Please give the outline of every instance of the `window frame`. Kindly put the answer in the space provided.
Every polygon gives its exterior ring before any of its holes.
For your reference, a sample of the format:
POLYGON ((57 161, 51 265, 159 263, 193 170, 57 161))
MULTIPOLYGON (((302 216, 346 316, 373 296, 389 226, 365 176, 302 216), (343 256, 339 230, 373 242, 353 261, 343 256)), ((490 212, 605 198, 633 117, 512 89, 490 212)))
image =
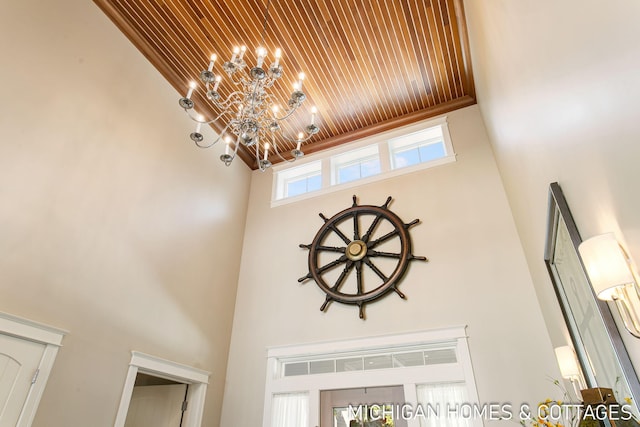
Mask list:
POLYGON ((382 168, 380 150, 379 144, 371 144, 356 148, 330 157, 331 169, 331 186, 346 184, 355 181, 359 181, 382 173, 382 168), (355 165, 359 165, 359 178, 341 182, 340 179, 340 172, 342 168, 354 166, 355 165), (377 173, 363 177, 362 174, 362 165, 372 160, 378 160, 380 170, 377 173))
POLYGON ((286 163, 275 165, 273 169, 271 207, 275 207, 288 204, 337 191, 420 171, 456 161, 456 157, 450 135, 446 115, 436 118, 423 121, 365 138, 331 149, 305 156, 294 163, 286 163), (444 157, 399 168, 392 168, 392 155, 389 140, 418 132, 435 126, 441 126, 445 151, 444 157), (369 146, 377 146, 380 163, 380 173, 363 178, 341 183, 336 183, 334 168, 334 159, 344 155, 349 152, 363 149, 369 146), (282 176, 294 170, 316 162, 320 162, 321 180, 321 189, 290 197, 283 197, 284 193, 282 176))
POLYGON ((322 163, 320 159, 306 162, 302 164, 295 165, 282 170, 277 173, 274 173, 274 191, 273 198, 279 200, 293 199, 295 198, 322 190, 323 186, 322 178, 322 163), (299 195, 293 196, 287 196, 287 187, 288 183, 304 178, 306 179, 319 173, 321 182, 320 189, 316 190, 308 191, 299 195), (301 171, 300 173, 296 173, 296 171, 301 171))
POLYGON ((284 194, 283 198, 295 197, 299 195, 309 193, 320 190, 322 187, 322 182, 320 182, 320 188, 313 190, 309 190, 309 179, 317 176, 321 179, 319 180, 322 181, 322 176, 320 169, 316 171, 310 171, 304 174, 284 178, 283 186, 284 190, 284 194), (302 181, 304 180, 307 190, 302 193, 291 196, 288 195, 289 191, 289 185, 296 182, 302 181))
POLYGON ((449 137, 449 145, 447 142, 443 126, 434 126, 410 133, 394 138, 389 139, 388 143, 389 151, 389 156, 392 170, 400 169, 434 161, 447 156, 452 150, 449 137), (443 156, 428 160, 421 160, 420 148, 438 144, 442 146, 444 152, 443 156), (414 149, 418 150, 419 161, 413 164, 404 166, 398 166, 396 158, 397 154, 409 151, 414 149), (428 133, 431 129, 439 127, 439 135, 430 137, 420 138, 416 138, 416 135, 423 133, 428 133), (406 142, 406 140, 417 139, 416 141, 406 142))
MULTIPOLYGON (((464 382, 470 404, 479 403, 467 340, 466 327, 462 326, 427 331, 326 342, 293 346, 273 347, 267 349, 267 367, 263 419, 263 427, 271 427, 272 395, 290 392, 309 392, 309 425, 304 427, 318 426, 320 421, 320 391, 325 390, 398 385, 403 385, 406 403, 416 407, 418 402, 416 385, 423 384, 450 382, 464 382), (316 359, 327 355, 331 357, 353 353, 389 351, 393 349, 444 343, 451 343, 455 345, 458 362, 445 365, 420 366, 399 368, 342 372, 282 377, 281 371, 284 362, 309 358, 316 359)), ((474 419, 471 427, 482 427, 482 419, 474 419)), ((408 420, 409 427, 419 426, 419 419, 408 420)))

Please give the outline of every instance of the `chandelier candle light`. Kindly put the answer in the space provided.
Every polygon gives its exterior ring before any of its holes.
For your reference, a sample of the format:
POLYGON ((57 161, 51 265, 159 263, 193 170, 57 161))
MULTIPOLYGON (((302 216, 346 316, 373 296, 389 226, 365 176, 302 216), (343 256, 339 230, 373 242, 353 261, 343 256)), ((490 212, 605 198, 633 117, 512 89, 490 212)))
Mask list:
POLYGON ((195 82, 191 82, 186 96, 179 99, 179 104, 196 124, 196 130, 189 135, 198 147, 209 148, 222 139, 225 143, 225 152, 219 158, 228 167, 236 156, 239 146, 243 145, 255 153, 256 162, 260 170, 264 171, 272 165, 268 158, 270 150, 284 161, 292 161, 303 156, 302 145, 320 130, 316 123, 317 108, 312 107, 309 124, 295 138, 285 134, 282 124, 293 115, 307 98, 302 89, 305 74, 300 72, 284 109, 277 104, 274 96, 267 92, 284 73, 281 63, 282 49, 276 49, 273 62, 266 70, 263 66, 267 57, 267 50, 263 47, 268 15, 270 0, 266 9, 261 46, 256 49, 257 58, 256 65, 248 70, 244 58, 246 46, 234 47, 230 60, 221 65, 235 89, 224 100, 219 91, 223 76, 214 72, 217 55, 212 55, 207 69, 201 72, 199 78, 204 86, 206 98, 210 101, 216 112, 216 116, 209 120, 193 112, 195 104, 191 98, 197 86, 195 82), (203 143, 204 138, 200 131, 203 124, 211 124, 223 120, 218 138, 210 143, 203 143), (281 144, 288 142, 297 147, 290 152, 293 159, 287 160, 281 155, 278 140, 281 144), (261 145, 263 156, 259 156, 261 145), (231 146, 234 138, 236 143, 231 146))

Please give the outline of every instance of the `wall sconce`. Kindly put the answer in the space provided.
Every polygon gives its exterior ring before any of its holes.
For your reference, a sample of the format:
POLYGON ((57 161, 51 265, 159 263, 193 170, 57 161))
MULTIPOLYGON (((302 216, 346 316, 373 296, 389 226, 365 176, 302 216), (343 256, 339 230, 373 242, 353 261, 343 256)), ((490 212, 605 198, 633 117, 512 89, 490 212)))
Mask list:
POLYGON ((625 327, 633 336, 640 338, 640 323, 639 318, 640 298, 636 281, 630 266, 630 261, 626 253, 619 244, 612 233, 607 233, 590 238, 582 242, 578 249, 591 284, 598 298, 605 301, 614 301, 619 311, 625 327))
POLYGON ((555 352, 556 358, 563 378, 569 380, 573 386, 577 398, 581 400, 581 394, 579 390, 583 388, 582 377, 581 371, 578 365, 574 350, 569 346, 563 346, 555 348, 555 352))

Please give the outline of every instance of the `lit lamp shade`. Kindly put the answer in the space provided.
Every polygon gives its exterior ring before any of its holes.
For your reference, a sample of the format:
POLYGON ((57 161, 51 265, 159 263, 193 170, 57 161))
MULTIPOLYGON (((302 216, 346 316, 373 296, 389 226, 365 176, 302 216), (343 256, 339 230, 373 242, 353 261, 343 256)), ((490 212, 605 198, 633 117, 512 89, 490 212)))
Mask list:
POLYGON ((555 348, 556 357, 561 373, 562 377, 566 379, 575 379, 580 377, 580 371, 572 348, 568 346, 563 346, 555 348))
POLYGON ((590 238, 582 242, 579 246, 579 252, 587 272, 590 281, 595 292, 599 299, 612 301, 618 288, 635 282, 629 267, 625 256, 613 233, 607 233, 590 238))

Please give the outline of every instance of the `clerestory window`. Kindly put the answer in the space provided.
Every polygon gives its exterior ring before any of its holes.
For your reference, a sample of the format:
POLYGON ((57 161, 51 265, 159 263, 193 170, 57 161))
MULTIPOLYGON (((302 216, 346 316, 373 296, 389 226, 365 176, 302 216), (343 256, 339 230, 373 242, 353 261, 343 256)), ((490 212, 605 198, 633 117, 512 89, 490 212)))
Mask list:
POLYGON ((343 146, 305 157, 293 164, 279 165, 274 168, 274 180, 272 206, 288 203, 345 188, 420 170, 455 161, 455 155, 449 134, 446 117, 416 124, 374 136, 343 146))

